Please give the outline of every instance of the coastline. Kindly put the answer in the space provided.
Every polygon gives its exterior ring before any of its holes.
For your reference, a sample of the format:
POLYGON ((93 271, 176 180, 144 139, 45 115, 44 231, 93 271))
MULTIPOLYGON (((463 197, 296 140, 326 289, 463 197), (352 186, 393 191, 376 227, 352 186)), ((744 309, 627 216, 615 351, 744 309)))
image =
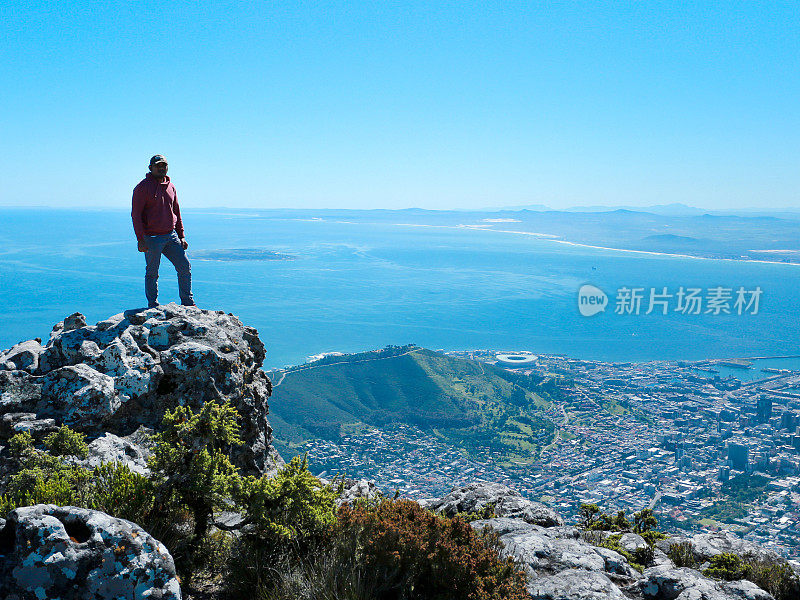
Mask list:
POLYGON ((475 225, 461 224, 456 226, 446 225, 412 224, 408 223, 396 223, 397 226, 414 227, 425 227, 451 229, 468 229, 472 231, 488 231, 496 233, 503 233, 532 236, 542 240, 571 246, 611 251, 677 258, 701 260, 711 260, 735 262, 800 266, 800 262, 787 262, 775 260, 744 259, 694 255, 619 248, 582 243, 559 239, 557 235, 544 233, 512 230, 491 229, 491 222, 483 225, 475 225))

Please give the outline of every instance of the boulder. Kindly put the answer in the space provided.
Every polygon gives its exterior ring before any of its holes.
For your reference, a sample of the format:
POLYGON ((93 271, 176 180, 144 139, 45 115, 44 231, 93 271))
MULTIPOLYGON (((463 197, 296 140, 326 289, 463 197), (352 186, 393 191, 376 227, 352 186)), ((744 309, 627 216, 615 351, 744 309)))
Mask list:
POLYGON ((499 517, 521 519, 526 522, 546 527, 560 526, 564 525, 564 521, 557 512, 543 504, 526 499, 517 492, 502 484, 490 482, 475 482, 459 488, 455 488, 447 495, 437 501, 426 503, 426 507, 449 516, 462 512, 480 512, 486 508, 493 505, 494 513, 499 517))
POLYGON ((647 543, 640 535, 633 533, 624 533, 621 537, 618 543, 621 548, 626 551, 632 553, 638 550, 643 550, 649 547, 647 543))
POLYGON ((720 585, 725 592, 736 598, 743 600, 774 600, 773 596, 753 583, 747 580, 739 580, 741 581, 721 582, 720 585))
MULTIPOLYGON (((488 527, 497 533, 503 546, 501 553, 505 556, 511 557, 524 567, 532 582, 544 576, 556 575, 569 570, 576 570, 601 574, 610 580, 626 585, 641 579, 641 575, 631 567, 623 556, 611 550, 594 546, 582 540, 578 531, 569 527, 546 528, 528 523, 520 519, 498 518, 471 522, 472 527, 478 530, 488 527)), ((600 581, 597 577, 592 581, 600 581)), ((615 588, 620 591, 615 582, 615 588)))
MULTIPOLYGON (((86 459, 81 461, 84 466, 91 468, 99 466, 103 464, 117 462, 124 464, 132 471, 144 475, 149 475, 150 471, 146 464, 150 454, 150 449, 143 444, 133 441, 138 436, 136 432, 130 436, 122 437, 109 433, 95 439, 88 444, 88 455, 86 459)), ((143 427, 139 429, 144 431, 143 427)))
POLYGON ((577 569, 568 569, 557 574, 540 577, 535 579, 528 584, 527 589, 533 600, 625 600, 626 596, 622 592, 606 575, 598 572, 589 572, 577 569))
POLYGON ((39 358, 44 350, 39 340, 29 340, 18 343, 8 350, 0 354, 0 369, 7 370, 23 370, 31 373, 37 371, 39 364, 39 358))
POLYGON ((156 308, 127 311, 90 326, 79 312, 56 324, 45 347, 27 341, 4 353, 0 362, 0 416, 9 413, 34 413, 36 419, 52 419, 97 438, 109 433, 123 439, 141 426, 156 430, 165 411, 185 404, 197 412, 206 401, 231 402, 241 416, 241 436, 245 443, 234 449, 233 461, 248 474, 274 474, 283 462, 272 444, 272 431, 267 418, 271 382, 260 368, 266 351, 255 329, 244 325, 232 314, 172 304, 156 308), (29 359, 21 360, 23 346, 29 359))
MULTIPOLYGON (((351 503, 360 498, 369 499, 380 497, 382 495, 380 491, 372 481, 365 479, 356 480, 350 479, 345 479, 343 491, 336 500, 337 507, 347 503, 351 503)), ((322 483, 328 483, 324 479, 322 483)))
POLYGON ((671 568, 663 566, 658 566, 644 570, 645 579, 641 584, 641 589, 645 600, 742 600, 742 593, 752 593, 752 600, 773 600, 771 596, 765 592, 761 593, 757 592, 760 588, 754 587, 748 582, 717 582, 705 577, 698 571, 687 568, 671 568))
POLYGON ((766 549, 757 544, 744 540, 732 532, 726 531, 713 532, 694 535, 690 540, 697 558, 701 561, 707 561, 712 557, 722 553, 732 553, 741 556, 749 555, 763 560, 776 560, 781 559, 776 553, 766 549))
POLYGON ((114 378, 100 372, 85 364, 79 363, 58 368, 46 373, 42 378, 42 407, 40 413, 49 416, 58 416, 60 420, 76 430, 86 430, 88 426, 102 426, 113 417, 121 406, 121 400, 115 392, 114 378))
POLYGON ((0 420, 0 434, 6 439, 18 433, 29 432, 37 441, 40 440, 49 433, 54 432, 57 428, 54 419, 38 419, 36 413, 5 413, 0 420))
POLYGON ((60 507, 52 505, 36 505, 12 510, 0 533, 0 597, 21 600, 43 600, 51 597, 66 600, 136 598, 180 600, 181 593, 172 558, 165 547, 137 525, 128 521, 111 517, 102 512, 72 507, 60 507))
POLYGON ((668 555, 657 547, 654 550, 653 557, 652 566, 663 566, 671 569, 677 567, 674 563, 668 556, 668 555))

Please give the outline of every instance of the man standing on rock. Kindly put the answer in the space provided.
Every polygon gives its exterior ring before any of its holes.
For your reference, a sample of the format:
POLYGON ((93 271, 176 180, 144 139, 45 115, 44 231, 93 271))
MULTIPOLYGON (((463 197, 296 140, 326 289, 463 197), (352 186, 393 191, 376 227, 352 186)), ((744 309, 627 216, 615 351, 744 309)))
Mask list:
POLYGON ((149 172, 141 182, 134 188, 132 203, 132 218, 139 251, 145 253, 146 262, 145 283, 145 292, 149 307, 156 307, 158 291, 157 281, 161 255, 166 256, 176 268, 181 304, 195 307, 191 289, 191 266, 186 256, 187 242, 185 237, 175 188, 167 174, 168 164, 164 156, 157 154, 150 159, 149 172))

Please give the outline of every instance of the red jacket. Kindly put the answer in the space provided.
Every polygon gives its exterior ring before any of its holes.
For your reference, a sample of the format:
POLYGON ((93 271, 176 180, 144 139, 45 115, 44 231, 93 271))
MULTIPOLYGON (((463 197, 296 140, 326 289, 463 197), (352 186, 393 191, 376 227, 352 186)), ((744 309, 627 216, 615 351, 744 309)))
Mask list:
POLYGON ((146 236, 169 234, 175 229, 179 238, 184 239, 184 231, 175 187, 167 175, 165 182, 158 182, 151 173, 147 173, 146 177, 134 188, 132 202, 132 220, 137 239, 141 241, 146 236))

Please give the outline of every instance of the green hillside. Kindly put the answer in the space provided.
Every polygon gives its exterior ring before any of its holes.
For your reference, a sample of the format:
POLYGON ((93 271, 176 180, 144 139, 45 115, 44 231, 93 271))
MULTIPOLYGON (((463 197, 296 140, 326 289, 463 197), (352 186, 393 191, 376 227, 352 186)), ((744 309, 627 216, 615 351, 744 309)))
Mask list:
POLYGON ((450 357, 414 346, 393 347, 377 351, 328 358, 272 375, 277 385, 270 400, 270 420, 281 452, 291 456, 293 446, 313 438, 337 439, 342 434, 367 425, 380 427, 392 423, 406 423, 425 429, 462 447, 475 457, 485 458, 490 455, 501 462, 527 463, 536 459, 540 448, 553 441, 553 424, 540 415, 541 409, 549 406, 538 380, 479 362, 450 357))

